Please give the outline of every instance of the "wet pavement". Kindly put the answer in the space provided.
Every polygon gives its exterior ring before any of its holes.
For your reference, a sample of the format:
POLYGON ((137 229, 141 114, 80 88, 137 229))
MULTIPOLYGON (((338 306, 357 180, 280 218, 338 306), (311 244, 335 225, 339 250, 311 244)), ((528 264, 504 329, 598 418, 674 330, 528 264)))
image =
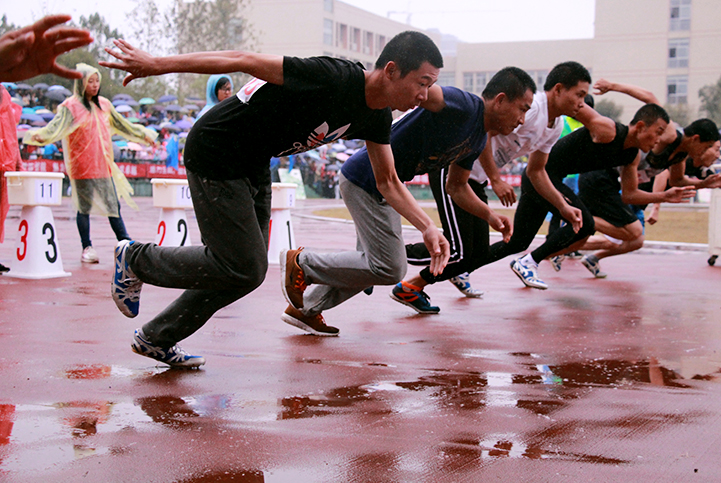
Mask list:
MULTIPOLYGON (((114 242, 107 220, 92 216, 91 232, 101 263, 90 266, 80 264, 80 242, 67 198, 54 210, 59 249, 70 277, 42 280, 0 279, 0 481, 19 482, 365 482, 585 481, 720 481, 721 467, 717 449, 721 433, 721 267, 710 267, 703 251, 648 250, 602 261, 609 278, 596 281, 578 261, 567 261, 559 274, 543 263, 539 274, 551 285, 547 292, 524 288, 503 261, 472 274, 472 283, 487 292, 482 299, 465 299, 447 282, 426 290, 442 311, 438 316, 420 316, 388 298, 389 288, 377 287, 371 297, 361 294, 325 314, 327 322, 342 329, 340 338, 307 337, 278 318, 286 305, 279 289, 279 266, 271 265, 265 283, 249 296, 220 311, 205 327, 181 344, 186 350, 205 356, 207 363, 201 370, 169 370, 129 351, 131 332, 175 298, 179 291, 144 286, 138 319, 124 318, 108 295, 114 242)), ((353 225, 307 217, 312 208, 335 201, 307 200, 293 213, 296 242, 309 248, 336 250, 354 248, 353 225)), ((159 210, 141 197, 139 212, 122 208, 130 234, 142 241, 153 241, 159 210)), ((10 262, 20 209, 13 207, 6 225, 6 242, 0 246, 0 262, 10 262)), ((201 240, 191 214, 191 240, 201 240)), ((407 240, 416 242, 418 234, 408 229, 407 240)))

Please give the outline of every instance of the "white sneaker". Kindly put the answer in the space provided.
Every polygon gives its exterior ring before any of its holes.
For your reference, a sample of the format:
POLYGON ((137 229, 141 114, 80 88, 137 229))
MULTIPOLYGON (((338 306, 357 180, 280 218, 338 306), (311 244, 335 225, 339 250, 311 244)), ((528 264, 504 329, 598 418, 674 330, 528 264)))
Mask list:
POLYGON ((99 259, 97 254, 95 250, 92 246, 87 246, 83 251, 81 257, 81 262, 86 263, 99 263, 99 259))
POLYGON ((592 259, 587 255, 581 259, 581 263, 593 274, 595 278, 606 278, 607 274, 601 271, 599 262, 596 258, 592 259))
POLYGON ((533 266, 524 264, 520 258, 519 258, 511 262, 510 266, 513 271, 521 280, 526 286, 543 290, 547 289, 548 285, 542 280, 538 278, 537 272, 537 268, 533 266))
POLYGON ((472 298, 479 298, 483 296, 484 292, 476 289, 472 287, 470 282, 468 273, 464 273, 449 279, 450 282, 462 293, 467 297, 472 298))
POLYGON ((559 272, 560 271, 562 267, 562 263, 565 259, 565 255, 558 255, 560 256, 551 257, 549 260, 551 264, 553 269, 557 272, 559 272))

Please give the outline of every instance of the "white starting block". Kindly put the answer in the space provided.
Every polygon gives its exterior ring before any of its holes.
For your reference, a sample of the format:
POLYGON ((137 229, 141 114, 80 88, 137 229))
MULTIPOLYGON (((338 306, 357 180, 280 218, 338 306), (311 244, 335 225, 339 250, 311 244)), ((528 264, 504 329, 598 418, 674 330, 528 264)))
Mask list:
POLYGON ((183 179, 151 179, 154 206, 161 208, 155 243, 160 246, 192 246, 185 209, 193 207, 187 180, 183 179))
POLYGON ((11 205, 23 205, 16 237, 16 248, 9 272, 3 276, 27 279, 42 279, 71 276, 71 272, 64 272, 52 211, 50 207, 60 205, 62 200, 61 195, 63 174, 48 172, 6 172, 9 202, 11 205))
POLYGON ((292 183, 272 183, 271 217, 269 231, 268 262, 271 264, 279 264, 279 257, 282 250, 295 248, 295 241, 290 212, 290 208, 295 207, 296 193, 296 185, 292 183))

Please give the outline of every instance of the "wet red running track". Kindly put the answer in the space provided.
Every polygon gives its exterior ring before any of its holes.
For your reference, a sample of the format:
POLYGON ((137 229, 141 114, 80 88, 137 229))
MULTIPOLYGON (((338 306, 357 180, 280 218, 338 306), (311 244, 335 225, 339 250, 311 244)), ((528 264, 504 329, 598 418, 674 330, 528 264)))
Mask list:
MULTIPOLYGON (((540 275, 552 286, 547 292, 524 288, 503 261, 472 274, 472 283, 487 292, 483 299, 465 299, 447 282, 429 288, 428 293, 443 310, 437 316, 419 316, 388 298, 388 288, 378 286, 370 297, 362 294, 325 314, 328 322, 342 329, 340 338, 307 337, 278 319, 286 305, 279 288, 279 267, 272 264, 265 283, 251 295, 218 313, 203 329, 182 343, 183 348, 206 357, 206 366, 196 371, 169 370, 129 351, 131 332, 178 295, 177 291, 146 286, 142 291, 140 317, 127 320, 108 297, 114 242, 107 220, 93 216, 91 231, 101 260, 97 266, 81 266, 79 239, 67 199, 54 211, 60 251, 71 277, 34 281, 0 277, 0 482, 286 482, 669 481, 720 481, 721 465, 717 450, 721 433, 721 267, 708 267, 706 252, 648 251, 602 261, 608 279, 596 280, 576 261, 567 261, 559 274, 543 263, 540 275)), ((310 248, 349 249, 355 246, 352 224, 294 217, 296 241, 310 248)), ((154 239, 158 215, 148 199, 139 199, 142 211, 123 210, 130 233, 142 242, 154 239)), ((12 208, 0 261, 7 263, 12 256, 19 210, 12 208)), ((326 200, 303 202, 298 215, 326 200)), ((193 242, 200 239, 191 216, 193 242)))

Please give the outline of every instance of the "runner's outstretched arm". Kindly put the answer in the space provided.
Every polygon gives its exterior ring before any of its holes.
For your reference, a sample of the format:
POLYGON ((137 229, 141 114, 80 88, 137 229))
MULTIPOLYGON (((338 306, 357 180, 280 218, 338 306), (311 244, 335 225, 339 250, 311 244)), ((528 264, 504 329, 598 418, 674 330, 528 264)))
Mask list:
POLYGON ((123 70, 129 72, 122 84, 126 85, 134 79, 171 73, 185 73, 216 74, 234 72, 242 72, 272 84, 283 85, 283 57, 278 55, 262 54, 240 51, 227 51, 199 52, 161 57, 156 57, 134 47, 124 40, 115 40, 114 44, 120 51, 109 48, 104 49, 121 62, 100 61, 99 64, 105 67, 123 70))
POLYGON ((367 141, 366 146, 378 189, 388 203, 422 233, 424 242, 431 256, 430 272, 437 276, 443 271, 450 257, 450 248, 448 242, 435 225, 431 219, 420 207, 406 187, 400 180, 395 170, 393 154, 390 144, 379 144, 367 141))

